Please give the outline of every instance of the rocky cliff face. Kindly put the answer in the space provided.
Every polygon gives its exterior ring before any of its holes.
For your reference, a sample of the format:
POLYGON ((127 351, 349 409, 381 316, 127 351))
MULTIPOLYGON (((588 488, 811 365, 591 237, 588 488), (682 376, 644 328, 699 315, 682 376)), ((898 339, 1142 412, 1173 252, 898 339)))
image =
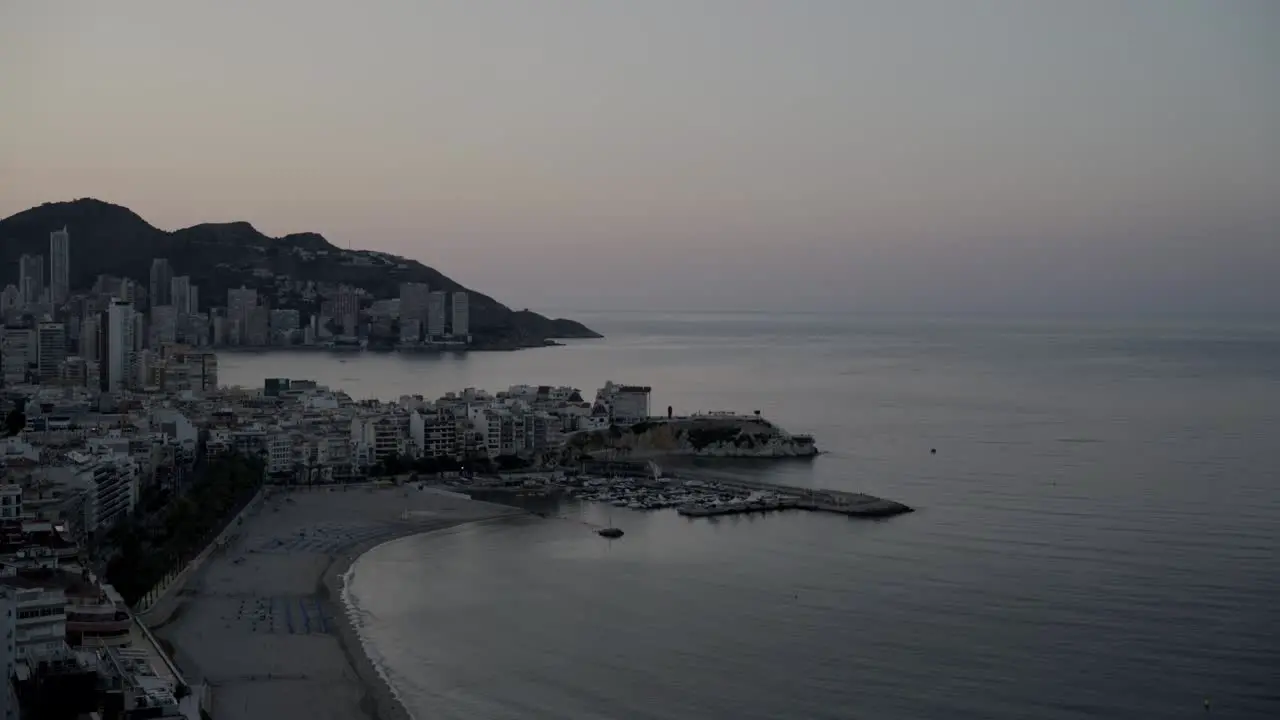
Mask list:
POLYGON ((568 450, 577 456, 615 454, 634 458, 667 455, 738 458, 763 458, 804 457, 816 455, 818 451, 812 439, 804 436, 792 436, 763 418, 709 416, 705 417, 649 420, 630 426, 615 426, 607 429, 576 434, 569 439, 568 450))

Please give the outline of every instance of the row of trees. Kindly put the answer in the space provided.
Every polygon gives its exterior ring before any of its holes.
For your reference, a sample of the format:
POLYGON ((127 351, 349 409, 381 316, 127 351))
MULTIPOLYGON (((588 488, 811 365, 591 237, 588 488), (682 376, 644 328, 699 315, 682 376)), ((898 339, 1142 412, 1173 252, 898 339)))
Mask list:
POLYGON ((201 468, 185 492, 178 495, 163 509, 148 515, 141 509, 133 516, 124 520, 108 533, 107 541, 115 553, 106 565, 106 577, 130 605, 134 604, 165 577, 179 570, 203 550, 250 501, 261 485, 263 476, 262 459, 232 454, 211 460, 201 468))

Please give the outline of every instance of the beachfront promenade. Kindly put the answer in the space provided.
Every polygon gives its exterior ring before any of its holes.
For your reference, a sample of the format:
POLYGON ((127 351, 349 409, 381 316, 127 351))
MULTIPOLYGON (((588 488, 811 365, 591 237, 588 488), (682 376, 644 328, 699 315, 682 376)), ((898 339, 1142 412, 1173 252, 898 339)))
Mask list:
POLYGON ((519 510, 431 491, 402 487, 350 487, 275 492, 258 505, 224 546, 211 553, 187 579, 167 620, 153 628, 156 635, 173 645, 175 662, 192 682, 207 681, 212 688, 212 716, 217 720, 308 718, 342 720, 365 717, 383 720, 407 717, 365 655, 347 618, 340 594, 343 573, 356 557, 371 547, 396 537, 435 530, 462 523, 521 514, 519 510))

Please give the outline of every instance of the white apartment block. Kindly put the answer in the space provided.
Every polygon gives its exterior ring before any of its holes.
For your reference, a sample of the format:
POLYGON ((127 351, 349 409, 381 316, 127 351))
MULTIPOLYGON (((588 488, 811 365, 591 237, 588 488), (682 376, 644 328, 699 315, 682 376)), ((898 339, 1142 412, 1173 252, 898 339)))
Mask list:
POLYGON ((294 446, 292 434, 285 431, 279 431, 268 435, 266 442, 266 470, 269 475, 280 475, 292 472, 294 468, 294 446))
POLYGON ((58 654, 66 650, 66 592, 61 588, 45 588, 12 574, 0 578, 0 602, 3 606, 6 617, 12 617, 13 627, 13 637, 5 640, 12 662, 27 660, 37 661, 41 658, 58 654))
POLYGON ((358 416, 351 420, 351 442, 357 464, 366 466, 375 464, 391 454, 407 455, 409 448, 409 415, 400 413, 382 415, 358 416))
POLYGON ((460 434, 458 421, 451 412, 431 411, 415 411, 410 414, 409 431, 411 452, 414 456, 434 458, 441 457, 461 458, 462 448, 459 442, 460 434))
POLYGON ((650 401, 651 387, 616 384, 610 381, 596 393, 595 407, 603 410, 613 423, 620 425, 630 425, 650 418, 650 401))

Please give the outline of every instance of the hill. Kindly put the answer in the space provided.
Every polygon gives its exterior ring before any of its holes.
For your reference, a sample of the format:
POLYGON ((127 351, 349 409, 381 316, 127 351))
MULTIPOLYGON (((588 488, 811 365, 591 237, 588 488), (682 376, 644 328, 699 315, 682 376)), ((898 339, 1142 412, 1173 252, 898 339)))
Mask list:
POLYGON ((168 258, 175 275, 189 275, 201 289, 202 308, 225 303, 226 289, 244 286, 257 288, 277 306, 311 310, 304 298, 278 294, 282 279, 346 284, 367 290, 375 298, 397 298, 400 282, 425 282, 434 290, 470 292, 471 328, 478 345, 493 347, 533 347, 555 338, 592 338, 601 336, 577 322, 566 319, 553 319, 525 310, 517 312, 478 291, 467 288, 433 268, 413 260, 373 251, 341 249, 316 233, 299 233, 271 239, 246 222, 208 223, 169 232, 158 229, 127 208, 94 199, 81 199, 69 202, 46 203, 0 220, 0 284, 17 283, 17 261, 24 252, 49 256, 49 232, 66 227, 70 234, 70 281, 74 292, 90 288, 99 274, 132 278, 146 288, 153 258, 168 258))

